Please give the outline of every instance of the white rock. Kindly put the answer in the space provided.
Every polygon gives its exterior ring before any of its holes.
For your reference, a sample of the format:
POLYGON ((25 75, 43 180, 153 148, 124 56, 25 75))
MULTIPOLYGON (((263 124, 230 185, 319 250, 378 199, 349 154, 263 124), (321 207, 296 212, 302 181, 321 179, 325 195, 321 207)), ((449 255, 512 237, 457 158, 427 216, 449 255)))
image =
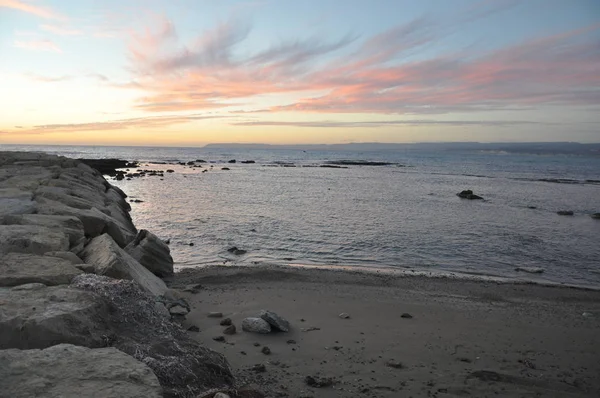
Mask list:
POLYGON ((271 333, 271 328, 270 324, 261 318, 249 317, 242 320, 242 329, 247 332, 266 334, 271 333))

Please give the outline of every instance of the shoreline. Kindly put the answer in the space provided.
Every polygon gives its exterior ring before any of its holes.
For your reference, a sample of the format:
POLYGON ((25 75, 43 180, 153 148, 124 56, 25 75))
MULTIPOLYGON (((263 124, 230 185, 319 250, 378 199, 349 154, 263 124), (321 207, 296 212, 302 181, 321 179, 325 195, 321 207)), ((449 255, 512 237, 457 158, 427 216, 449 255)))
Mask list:
POLYGON ((600 349, 600 337, 597 333, 600 323, 600 292, 582 289, 423 277, 405 277, 396 275, 316 269, 299 269, 276 267, 215 266, 175 273, 166 283, 178 291, 195 307, 183 324, 197 341, 227 356, 237 377, 260 386, 269 397, 412 397, 492 396, 595 397, 600 391, 598 353, 600 349), (240 324, 245 317, 254 316, 264 309, 276 312, 291 323, 291 332, 263 335, 241 331, 240 324), (239 328, 236 334, 227 334, 219 324, 221 319, 207 316, 217 311, 239 328), (330 386, 318 388, 307 384, 307 377, 331 381, 330 386), (270 347, 268 356, 261 352, 264 346, 270 347), (339 317, 345 312, 349 318, 339 317))
POLYGON ((532 279, 525 277, 519 279, 473 272, 434 270, 419 269, 404 267, 398 267, 382 265, 339 265, 317 264, 285 263, 276 263, 271 262, 267 263, 241 265, 237 264, 231 265, 194 265, 180 266, 175 263, 175 274, 191 272, 197 270, 215 268, 270 269, 274 270, 283 269, 289 269, 326 270, 343 273, 372 274, 384 274, 399 278, 415 278, 466 281, 481 283, 490 283, 514 285, 529 285, 556 288, 561 288, 594 291, 600 291, 600 286, 590 285, 583 285, 532 279))

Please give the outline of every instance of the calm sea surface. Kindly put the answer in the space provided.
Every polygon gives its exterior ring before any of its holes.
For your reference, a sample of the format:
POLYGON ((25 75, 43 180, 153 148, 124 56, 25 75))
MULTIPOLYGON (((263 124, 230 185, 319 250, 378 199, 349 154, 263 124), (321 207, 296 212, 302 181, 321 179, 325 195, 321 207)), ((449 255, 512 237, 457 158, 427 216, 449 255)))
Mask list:
POLYGON ((164 239, 170 239, 172 253, 178 267, 214 264, 246 264, 261 263, 396 267, 418 271, 483 275, 600 287, 600 222, 589 215, 600 211, 600 157, 523 155, 458 151, 428 152, 424 151, 334 152, 289 150, 227 150, 196 148, 0 146, 0 150, 38 150, 67 156, 96 158, 109 157, 141 161, 144 169, 176 170, 163 178, 149 177, 111 182, 142 203, 132 203, 132 216, 137 227, 149 229, 164 239), (403 166, 351 166, 346 169, 309 167, 340 159, 395 162, 403 166), (197 159, 209 161, 200 168, 154 164, 158 162, 190 161, 197 159), (487 200, 483 201, 460 200, 455 193, 470 188, 487 200), (515 267, 542 267, 545 273, 533 275, 515 271, 515 267), (238 257, 226 251, 234 245, 248 253, 238 257), (573 210, 574 216, 557 216, 557 210, 573 210), (239 164, 240 160, 255 160, 256 164, 239 164), (237 159, 237 164, 225 164, 229 159, 237 159))

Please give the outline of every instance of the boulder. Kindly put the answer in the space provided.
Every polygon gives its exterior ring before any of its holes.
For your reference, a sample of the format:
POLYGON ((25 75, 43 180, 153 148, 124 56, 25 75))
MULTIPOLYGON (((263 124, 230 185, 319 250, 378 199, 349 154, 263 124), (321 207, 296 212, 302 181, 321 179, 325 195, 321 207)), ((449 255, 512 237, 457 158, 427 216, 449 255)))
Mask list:
POLYGON ((62 230, 69 238, 70 245, 74 246, 78 241, 84 237, 84 227, 81 221, 77 217, 71 216, 32 214, 25 214, 23 215, 16 215, 6 216, 4 219, 4 224, 11 225, 34 225, 47 227, 53 230, 62 230))
POLYGON ((39 226, 25 225, 0 225, 0 253, 6 253, 15 252, 35 254, 42 254, 49 251, 69 251, 69 238, 62 231, 39 226))
POLYGON ((56 257, 34 255, 30 254, 16 253, 10 253, 0 258, 0 286, 13 286, 31 283, 42 283, 49 286, 65 284, 69 284, 74 277, 82 273, 79 269, 72 265, 71 261, 56 257))
POLYGON ((134 280, 142 289, 156 296, 161 296, 165 294, 167 288, 164 282, 153 274, 117 245, 110 235, 104 234, 93 239, 85 248, 82 253, 82 257, 86 263, 94 266, 94 273, 107 276, 112 278, 134 280))
POLYGON ((125 251, 128 253, 141 264, 154 274, 160 277, 168 276, 173 274, 173 260, 170 254, 170 248, 166 243, 150 232, 146 230, 140 230, 136 237, 130 244, 125 247, 125 251))
POLYGON ((262 310, 260 314, 260 318, 261 318, 267 322, 275 329, 284 332, 289 332, 290 328, 289 322, 280 316, 275 313, 271 311, 266 310, 262 310))
POLYGON ((91 347, 101 347, 106 345, 106 336, 110 334, 105 321, 109 316, 107 306, 92 293, 60 286, 31 289, 7 288, 0 288, 0 349, 16 348, 23 349, 43 348, 62 343, 66 343, 91 347))
POLYGON ((72 287, 93 292, 100 298, 104 299, 112 310, 108 320, 111 331, 111 345, 141 361, 150 367, 157 376, 163 388, 166 397, 185 396, 193 397, 204 391, 214 388, 231 388, 233 381, 231 370, 226 360, 222 355, 204 347, 188 336, 184 329, 165 318, 164 307, 157 311, 157 300, 131 281, 117 280, 91 274, 84 274, 75 278, 72 287))
POLYGON ((457 197, 458 196, 461 198, 472 200, 481 200, 484 198, 480 196, 474 194, 472 190, 464 190, 459 193, 457 193, 457 197))
POLYGON ((245 318, 242 322, 242 329, 247 332, 266 334, 271 333, 271 327, 269 323, 263 319, 254 317, 245 318))
POLYGON ((2 380, 2 396, 18 398, 24 397, 71 398, 87 397, 94 398, 120 398, 124 397, 145 398, 162 398, 162 389, 157 378, 148 366, 115 348, 103 348, 93 349, 66 344, 61 344, 45 349, 19 350, 13 349, 0 351, 0 380, 2 380))

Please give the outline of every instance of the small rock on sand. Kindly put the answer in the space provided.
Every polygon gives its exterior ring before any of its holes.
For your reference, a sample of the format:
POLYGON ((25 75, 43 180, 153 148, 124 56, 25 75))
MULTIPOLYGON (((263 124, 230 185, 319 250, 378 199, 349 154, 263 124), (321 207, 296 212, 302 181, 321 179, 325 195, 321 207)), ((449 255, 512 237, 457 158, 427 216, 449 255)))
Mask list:
POLYGON ((227 326, 223 331, 224 334, 228 335, 232 335, 236 333, 236 326, 232 324, 232 325, 227 326))
POLYGON ((346 313, 343 313, 339 314, 339 317, 342 319, 349 319, 350 317, 350 315, 346 313))
POLYGON ((595 213, 591 215, 591 218, 595 219, 599 219, 600 221, 600 213, 595 213))
POLYGON ((271 328, 270 324, 261 318, 250 317, 246 318, 242 321, 242 329, 247 332, 266 334, 271 333, 271 328))
POLYGON ((229 248, 227 251, 235 255, 242 255, 247 253, 247 251, 242 249, 240 249, 234 246, 234 247, 229 248))
POLYGON ((306 376, 305 379, 305 383, 309 386, 317 388, 321 388, 328 387, 332 386, 334 384, 334 380, 331 378, 326 377, 310 376, 306 376))
POLYGON ((187 330, 191 332, 200 332, 200 330, 197 326, 193 325, 187 328, 187 330))
POLYGON ((224 315, 220 312, 210 312, 207 316, 211 318, 222 318, 223 316, 224 315))
POLYGON ((269 347, 265 346, 264 346, 261 351, 264 355, 270 355, 271 353, 271 351, 269 347))
POLYGON ((232 321, 231 318, 225 318, 221 320, 220 323, 221 326, 227 326, 232 325, 232 321))
POLYGON ((391 360, 386 362, 386 366, 389 367, 397 369, 401 369, 404 367, 402 363, 401 363, 397 361, 391 360))
POLYGON ((411 314, 407 313, 403 313, 401 316, 401 318, 410 319, 414 318, 413 317, 411 314))
POLYGON ((280 316, 275 313, 271 311, 266 310, 262 310, 260 314, 260 318, 261 318, 270 324, 274 329, 284 332, 288 332, 290 328, 289 322, 280 316))
POLYGON ((214 341, 221 342, 225 342, 225 338, 222 336, 217 336, 213 338, 214 341))
POLYGON ((266 366, 263 364, 255 364, 257 365, 253 365, 251 368, 252 371, 262 373, 262 372, 266 372, 266 366))

